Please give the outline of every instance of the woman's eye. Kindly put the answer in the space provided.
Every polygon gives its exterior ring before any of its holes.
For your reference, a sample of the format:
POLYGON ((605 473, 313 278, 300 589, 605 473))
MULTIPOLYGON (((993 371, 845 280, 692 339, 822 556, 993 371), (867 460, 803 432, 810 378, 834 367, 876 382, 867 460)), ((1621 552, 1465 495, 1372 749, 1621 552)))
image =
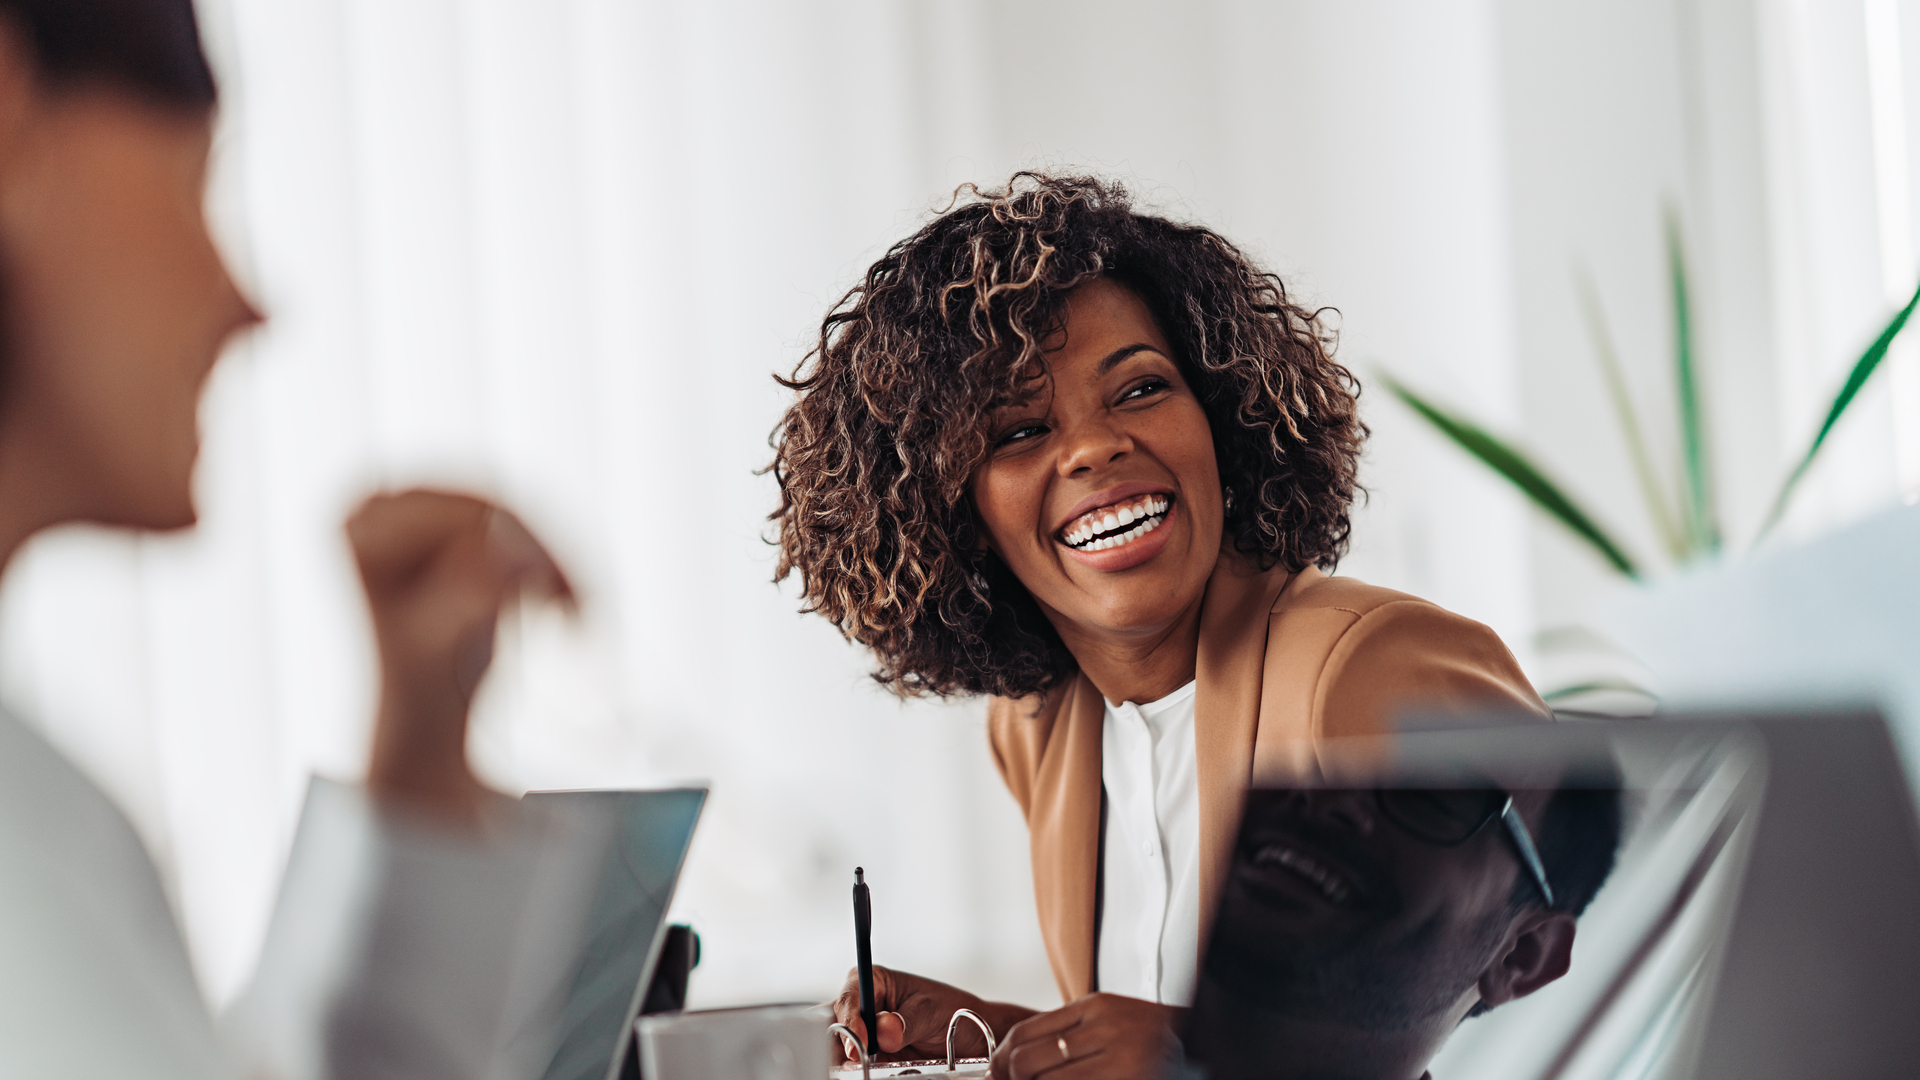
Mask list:
POLYGON ((1016 425, 1007 431, 1002 433, 996 441, 996 447, 1003 447, 1027 440, 1045 432, 1046 428, 1042 424, 1031 422, 1016 425))
POLYGON ((1170 383, 1163 379, 1157 378, 1151 378, 1127 389, 1123 394, 1121 400, 1125 401, 1136 400, 1162 392, 1170 388, 1170 383))

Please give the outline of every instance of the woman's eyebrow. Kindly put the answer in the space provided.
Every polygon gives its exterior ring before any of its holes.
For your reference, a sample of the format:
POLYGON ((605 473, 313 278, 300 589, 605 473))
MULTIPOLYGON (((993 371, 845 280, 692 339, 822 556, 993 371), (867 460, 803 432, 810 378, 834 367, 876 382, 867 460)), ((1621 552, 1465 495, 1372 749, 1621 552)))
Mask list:
POLYGON ((1127 345, 1115 350, 1102 359, 1096 369, 1096 376, 1104 376, 1120 363, 1137 353, 1144 351, 1159 351, 1156 346, 1143 342, 1127 345))

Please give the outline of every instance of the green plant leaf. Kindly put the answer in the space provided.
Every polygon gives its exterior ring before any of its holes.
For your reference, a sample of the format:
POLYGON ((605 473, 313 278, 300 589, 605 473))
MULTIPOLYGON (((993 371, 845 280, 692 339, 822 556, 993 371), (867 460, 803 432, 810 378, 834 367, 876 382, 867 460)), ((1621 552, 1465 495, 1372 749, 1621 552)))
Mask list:
POLYGON ((1623 677, 1610 676, 1593 679, 1589 681, 1557 687, 1541 692, 1542 701, 1552 702, 1583 694, 1601 691, 1621 691, 1637 693, 1651 698, 1656 697, 1649 689, 1623 677))
POLYGON ((1756 539, 1756 544, 1776 525, 1783 515, 1796 488, 1813 463, 1828 436, 1882 361, 1920 302, 1920 289, 1886 324, 1872 343, 1856 362, 1830 407, 1824 420, 1809 446, 1783 484, 1756 539))
POLYGON ((1718 553, 1722 542, 1701 408, 1686 260, 1677 216, 1669 209, 1664 222, 1674 316, 1676 389, 1685 479, 1683 503, 1689 556, 1718 553))
POLYGON ((1669 554, 1678 562, 1689 554, 1687 536, 1669 508, 1667 495, 1658 478, 1599 299, 1590 275, 1582 269, 1576 273, 1576 283, 1587 325, 1623 438, 1627 445, 1637 481, 1650 516, 1669 554))
POLYGON ((1639 578, 1639 570, 1618 544, 1520 452, 1471 421, 1432 404, 1388 374, 1380 377, 1387 389, 1449 439, 1511 483, 1548 514, 1596 550, 1614 569, 1631 578, 1639 578))

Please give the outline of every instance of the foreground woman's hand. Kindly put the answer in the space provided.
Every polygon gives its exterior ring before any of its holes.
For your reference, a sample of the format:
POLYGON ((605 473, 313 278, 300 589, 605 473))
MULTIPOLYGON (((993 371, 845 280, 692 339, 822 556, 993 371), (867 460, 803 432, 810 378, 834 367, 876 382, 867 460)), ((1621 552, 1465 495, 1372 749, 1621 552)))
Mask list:
POLYGON ((1044 1075, 1049 1080, 1158 1080, 1171 1074, 1182 1052, 1174 1030, 1184 1010, 1115 994, 1098 993, 1084 996, 1061 1008, 1026 1019, 1005 1035, 991 1062, 991 1080, 1031 1080, 1044 1075))
POLYGON ((346 528, 370 606, 381 665, 381 688, 367 784, 376 798, 459 824, 475 824, 487 790, 470 771, 465 750, 468 714, 475 690, 490 663, 499 611, 525 594, 571 600, 570 587, 550 556, 513 515, 477 498, 441 492, 415 490, 370 497, 349 519, 346 528))
MULTIPOLYGON (((1000 1038, 1024 1018, 1035 1015, 1034 1010, 1011 1004, 989 1002, 956 987, 926 978, 877 966, 873 971, 880 1055, 900 1059, 944 1059, 946 1031, 954 1010, 968 1008, 981 1016, 1000 1038)), ((846 1025, 865 1039, 866 1031, 861 1016, 857 970, 851 972, 833 1007, 835 1021, 846 1025)), ((979 1056, 985 1053, 985 1042, 976 1026, 963 1022, 955 1037, 956 1056, 979 1056)), ((854 1059, 845 1046, 836 1046, 837 1061, 854 1059)))

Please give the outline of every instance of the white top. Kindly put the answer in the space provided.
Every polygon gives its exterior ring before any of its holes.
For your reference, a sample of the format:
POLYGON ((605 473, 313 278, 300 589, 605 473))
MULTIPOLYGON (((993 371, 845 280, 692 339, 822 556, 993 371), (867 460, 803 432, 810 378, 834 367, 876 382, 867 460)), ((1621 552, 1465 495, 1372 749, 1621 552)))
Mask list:
POLYGON ((360 789, 317 781, 309 796, 255 984, 222 1024, 211 1018, 155 867, 130 824, 104 793, 33 730, 0 710, 0 1077, 142 1077, 157 1080, 427 1076, 472 1080, 537 1076, 551 1050, 551 1012, 585 907, 599 833, 513 803, 505 805, 485 837, 451 836, 376 812, 360 789))
POLYGON ((1163 698, 1140 706, 1130 702, 1106 705, 1102 741, 1102 778, 1107 801, 1101 914, 1097 960, 1097 990, 1178 1006, 1189 1006, 1194 992, 1200 923, 1198 797, 1194 727, 1194 681, 1163 698))

